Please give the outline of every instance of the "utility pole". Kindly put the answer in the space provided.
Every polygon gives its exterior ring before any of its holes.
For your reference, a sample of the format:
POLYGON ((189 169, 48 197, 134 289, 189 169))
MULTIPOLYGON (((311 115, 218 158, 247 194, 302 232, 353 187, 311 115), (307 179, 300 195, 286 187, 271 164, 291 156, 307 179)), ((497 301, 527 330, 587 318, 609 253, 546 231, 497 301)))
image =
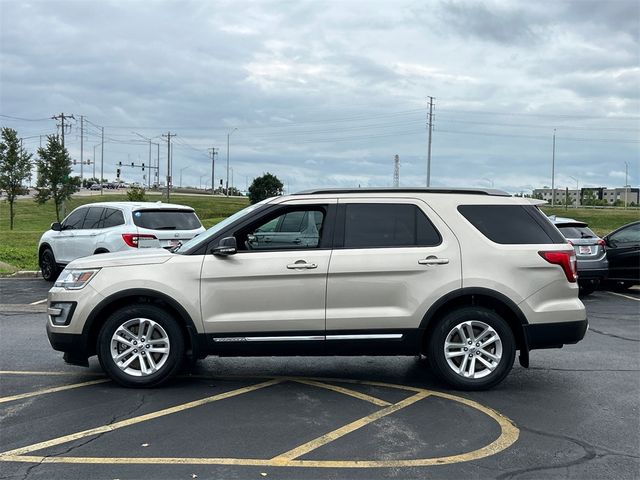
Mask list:
POLYGON ((227 152, 226 183, 226 195, 228 198, 229 194, 229 150, 230 138, 231 134, 235 132, 237 128, 232 129, 227 135, 227 152))
POLYGON ((429 112, 427 120, 428 132, 428 139, 427 172, 427 177, 426 186, 430 188, 431 164, 431 152, 432 138, 433 116, 433 105, 434 97, 429 96, 429 112))
POLYGON ((218 153, 216 148, 212 146, 209 150, 211 156, 212 166, 211 177, 212 195, 214 195, 214 188, 215 184, 214 182, 215 162, 215 157, 218 153))
POLYGON ((171 134, 169 130, 167 134, 162 134, 162 137, 167 137, 167 174, 166 178, 167 186, 166 184, 167 190, 167 204, 170 200, 170 194, 171 180, 172 182, 171 175, 171 137, 175 137, 177 134, 171 134))
POLYGON ((59 115, 51 117, 52 119, 61 121, 60 125, 61 129, 61 140, 62 146, 64 149, 65 145, 65 119, 71 119, 75 120, 75 117, 72 115, 65 115, 66 114, 62 113, 59 115))
POLYGON ((555 198, 556 194, 555 189, 555 155, 556 133, 556 129, 554 128, 553 138, 552 161, 552 177, 551 181, 552 195, 552 206, 556 205, 555 204, 555 198))
POLYGON ((394 166, 393 187, 398 189, 399 185, 399 176, 400 162, 399 155, 396 154, 394 158, 394 166))
POLYGON ((102 196, 103 194, 103 190, 104 168, 104 127, 101 127, 101 171, 100 186, 100 190, 102 196))
POLYGON ((80 157, 80 164, 81 176, 80 174, 81 180, 81 185, 82 187, 83 175, 83 150, 84 130, 83 126, 84 122, 84 116, 81 115, 81 123, 80 127, 81 131, 81 142, 80 148, 81 146, 80 157))
POLYGON ((625 161, 625 203, 624 205, 626 210, 628 203, 628 189, 629 185, 628 180, 628 162, 625 161))

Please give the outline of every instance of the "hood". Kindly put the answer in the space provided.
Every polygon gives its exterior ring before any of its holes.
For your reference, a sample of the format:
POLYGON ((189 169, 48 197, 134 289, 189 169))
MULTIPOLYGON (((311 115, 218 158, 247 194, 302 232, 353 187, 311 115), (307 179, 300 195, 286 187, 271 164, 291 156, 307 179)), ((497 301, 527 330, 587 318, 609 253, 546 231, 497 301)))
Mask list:
POLYGON ((167 250, 160 248, 145 248, 141 249, 135 249, 119 252, 100 254, 79 258, 69 263, 66 268, 68 269, 79 268, 86 268, 109 267, 133 265, 139 265, 160 264, 169 260, 173 254, 167 250))

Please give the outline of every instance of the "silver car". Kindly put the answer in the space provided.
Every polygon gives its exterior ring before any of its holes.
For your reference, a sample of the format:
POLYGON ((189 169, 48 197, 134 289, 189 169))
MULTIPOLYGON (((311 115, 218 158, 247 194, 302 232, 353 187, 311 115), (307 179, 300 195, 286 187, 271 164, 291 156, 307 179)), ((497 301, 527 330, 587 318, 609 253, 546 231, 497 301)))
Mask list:
POLYGON ((581 295, 588 295, 598 288, 601 283, 607 278, 609 266, 605 250, 605 241, 588 228, 588 224, 574 219, 554 216, 549 217, 554 224, 573 246, 576 252, 578 276, 578 282, 581 295))

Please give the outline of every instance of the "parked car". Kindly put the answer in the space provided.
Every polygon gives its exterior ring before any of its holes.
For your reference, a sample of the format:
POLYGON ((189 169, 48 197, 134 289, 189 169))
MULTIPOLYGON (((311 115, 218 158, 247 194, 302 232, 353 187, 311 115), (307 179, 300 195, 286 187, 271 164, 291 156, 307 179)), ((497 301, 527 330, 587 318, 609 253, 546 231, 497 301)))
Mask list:
POLYGON ((101 189, 101 185, 98 183, 93 183, 90 187, 89 189, 93 191, 99 190, 101 189))
POLYGON ((49 281, 54 281, 64 266, 75 259, 92 255, 148 247, 172 248, 205 231, 192 207, 158 202, 100 202, 86 205, 76 208, 60 223, 53 223, 50 230, 44 233, 40 240, 38 250, 39 263, 43 277, 49 281))
POLYGON ((92 256, 70 262, 49 293, 47 331, 52 348, 62 351, 68 364, 88 365, 88 357, 96 354, 108 375, 123 386, 144 387, 161 384, 178 371, 185 356, 195 360, 209 355, 230 356, 300 355, 426 355, 435 373, 453 387, 471 390, 489 388, 503 380, 512 367, 518 349, 522 366, 528 366, 530 349, 555 348, 582 340, 588 325, 584 306, 577 295, 575 251, 537 206, 540 202, 489 189, 388 189, 319 190, 272 198, 247 207, 172 251, 159 249, 92 256), (250 240, 270 226, 287 224, 295 212, 297 233, 269 246, 250 240), (303 234, 312 227, 317 233, 303 234))
POLYGON ((572 244, 576 252, 578 276, 578 283, 581 295, 588 295, 595 291, 606 278, 609 272, 609 264, 606 253, 605 241, 597 236, 592 230, 588 228, 588 224, 574 219, 554 216, 549 216, 554 224, 568 241, 572 244))
POLYGON ((608 284, 612 285, 615 289, 625 290, 633 286, 640 284, 640 220, 623 226, 605 236, 604 240, 607 246, 607 257, 609 264, 608 284))

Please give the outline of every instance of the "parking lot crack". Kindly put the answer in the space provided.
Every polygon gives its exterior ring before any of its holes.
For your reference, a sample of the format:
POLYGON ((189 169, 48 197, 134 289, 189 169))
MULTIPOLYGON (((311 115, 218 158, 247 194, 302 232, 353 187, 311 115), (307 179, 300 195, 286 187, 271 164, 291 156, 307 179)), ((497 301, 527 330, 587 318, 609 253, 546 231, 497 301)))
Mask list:
POLYGON ((576 445, 583 449, 584 455, 576 459, 552 465, 542 465, 510 471, 495 477, 501 480, 511 479, 523 474, 534 472, 567 468, 587 462, 597 458, 609 456, 615 456, 639 459, 640 457, 634 455, 615 451, 604 447, 593 445, 583 440, 566 435, 546 432, 526 427, 519 425, 520 430, 538 435, 567 441, 576 445))
POLYGON ((617 335, 601 331, 591 327, 589 327, 589 331, 600 334, 601 335, 607 336, 624 340, 636 342, 640 342, 640 339, 636 339, 617 335))

